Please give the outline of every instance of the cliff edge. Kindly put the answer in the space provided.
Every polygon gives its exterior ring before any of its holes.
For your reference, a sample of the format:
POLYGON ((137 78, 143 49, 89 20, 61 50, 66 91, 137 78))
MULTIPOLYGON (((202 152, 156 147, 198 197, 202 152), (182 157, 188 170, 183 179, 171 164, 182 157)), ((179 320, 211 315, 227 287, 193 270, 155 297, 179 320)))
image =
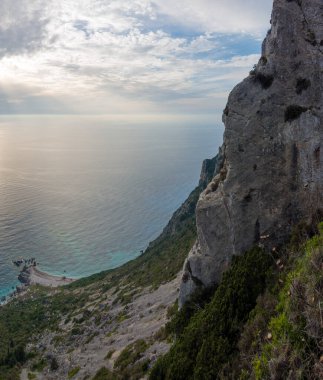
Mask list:
POLYGON ((223 121, 225 125, 224 142, 220 152, 215 176, 200 197, 196 209, 197 240, 185 262, 180 289, 179 304, 183 304, 198 286, 210 286, 218 282, 230 263, 233 255, 240 255, 256 244, 272 250, 286 241, 293 226, 300 221, 312 222, 323 210, 322 192, 323 182, 321 145, 323 133, 323 0, 274 0, 271 27, 262 45, 262 56, 248 77, 233 89, 223 114, 223 121))

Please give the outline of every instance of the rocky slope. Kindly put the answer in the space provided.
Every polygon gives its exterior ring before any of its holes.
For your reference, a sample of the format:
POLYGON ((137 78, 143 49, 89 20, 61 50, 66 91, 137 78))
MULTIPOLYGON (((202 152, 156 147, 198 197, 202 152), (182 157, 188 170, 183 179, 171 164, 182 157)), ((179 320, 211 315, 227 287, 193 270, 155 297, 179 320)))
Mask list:
MULTIPOLYGON (((165 324, 177 307, 173 306, 178 296, 181 271, 184 261, 196 238, 195 225, 195 209, 199 196, 213 176, 218 159, 214 158, 203 162, 199 184, 174 214, 162 233, 146 250, 141 256, 119 268, 103 272, 78 280, 65 287, 56 288, 31 285, 26 287, 6 305, 0 307, 0 380, 37 379, 109 379, 108 371, 113 372, 112 379, 130 378, 135 380, 146 376, 156 359, 169 349, 170 344, 164 331, 165 324), (106 373, 103 378, 100 370, 106 373), (97 370, 99 375, 95 377, 97 370)), ((23 278, 30 284, 30 273, 23 272, 23 278)), ((44 274, 46 280, 53 280, 44 274)))
POLYGON ((196 219, 198 238, 185 263, 180 292, 180 304, 184 303, 198 285, 209 286, 219 281, 223 272, 229 266, 232 256, 242 254, 256 244, 273 250, 288 239, 292 226, 301 220, 311 221, 322 213, 323 205, 322 197, 323 183, 321 144, 323 135, 323 4, 322 0, 274 0, 271 27, 263 44, 261 58, 248 77, 231 91, 223 116, 225 126, 224 141, 216 175, 200 197, 196 212, 196 219))

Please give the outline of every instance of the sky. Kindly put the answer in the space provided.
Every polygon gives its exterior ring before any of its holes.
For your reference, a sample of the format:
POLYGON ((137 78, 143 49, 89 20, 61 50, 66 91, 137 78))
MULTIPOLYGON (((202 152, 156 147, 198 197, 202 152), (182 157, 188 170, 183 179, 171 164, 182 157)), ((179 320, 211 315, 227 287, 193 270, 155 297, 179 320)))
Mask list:
POLYGON ((186 115, 195 114, 200 115, 221 114, 232 87, 245 77, 259 58, 261 43, 269 27, 272 0, 54 0, 0 0, 0 114, 66 114, 109 115, 186 115))

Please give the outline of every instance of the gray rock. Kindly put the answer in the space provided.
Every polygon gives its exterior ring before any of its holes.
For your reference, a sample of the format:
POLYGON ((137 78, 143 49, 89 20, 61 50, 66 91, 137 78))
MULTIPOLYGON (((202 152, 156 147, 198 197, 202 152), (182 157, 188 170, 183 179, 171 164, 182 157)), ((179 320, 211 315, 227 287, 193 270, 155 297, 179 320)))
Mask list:
POLYGON ((229 266, 233 255, 240 255, 259 242, 269 250, 285 242, 290 233, 292 226, 301 221, 313 222, 318 214, 322 215, 323 205, 322 199, 323 181, 321 145, 323 133, 323 77, 323 0, 274 0, 271 28, 262 46, 262 57, 249 76, 232 91, 223 115, 225 127, 221 166, 217 167, 216 175, 201 195, 197 205, 196 215, 198 239, 184 265, 183 278, 180 289, 180 306, 184 303, 195 288, 200 285, 208 286, 218 282, 222 274, 229 266))

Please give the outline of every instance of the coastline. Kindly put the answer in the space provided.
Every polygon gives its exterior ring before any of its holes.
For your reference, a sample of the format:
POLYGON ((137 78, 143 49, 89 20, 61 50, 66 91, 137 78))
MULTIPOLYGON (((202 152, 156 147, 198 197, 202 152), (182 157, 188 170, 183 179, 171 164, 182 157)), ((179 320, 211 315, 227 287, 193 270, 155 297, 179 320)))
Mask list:
POLYGON ((14 290, 0 299, 0 307, 6 304, 17 297, 21 296, 28 291, 29 286, 34 285, 39 285, 52 288, 55 288, 70 284, 78 279, 70 278, 63 276, 52 275, 40 270, 34 264, 29 266, 25 266, 21 271, 18 277, 20 284, 16 286, 14 290))
POLYGON ((31 285, 40 285, 50 287, 58 287, 62 286, 67 285, 77 280, 76 279, 68 278, 64 276, 59 276, 51 275, 45 272, 40 270, 35 266, 30 266, 24 269, 23 269, 18 278, 21 283, 28 286, 31 285))

